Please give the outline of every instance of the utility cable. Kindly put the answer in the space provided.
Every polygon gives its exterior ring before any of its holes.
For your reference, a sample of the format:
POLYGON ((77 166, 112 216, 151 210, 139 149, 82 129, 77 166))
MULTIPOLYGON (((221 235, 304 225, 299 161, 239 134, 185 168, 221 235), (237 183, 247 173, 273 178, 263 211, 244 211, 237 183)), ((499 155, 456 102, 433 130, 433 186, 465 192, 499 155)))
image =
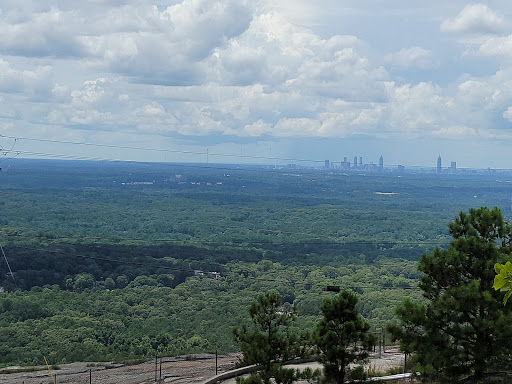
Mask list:
POLYGON ((0 137, 3 137, 16 140, 22 140, 53 143, 77 145, 100 147, 118 149, 124 149, 145 151, 174 153, 187 154, 191 154, 205 156, 230 157, 250 159, 291 161, 304 162, 322 163, 326 160, 315 160, 295 158, 279 157, 273 157, 257 155, 230 154, 226 153, 213 153, 208 151, 201 152, 156 148, 140 147, 109 144, 99 144, 87 142, 79 142, 59 140, 24 137, 9 136, 0 134, 0 137))
MULTIPOLYGON (((196 151, 178 150, 158 148, 110 144, 105 144, 85 142, 60 140, 18 136, 4 135, 0 133, 0 138, 5 138, 15 140, 20 140, 70 145, 77 145, 104 148, 117 149, 122 149, 162 153, 168 153, 187 154, 203 156, 207 156, 248 159, 263 160, 294 161, 308 163, 316 163, 320 164, 325 162, 325 160, 310 159, 289 157, 278 157, 258 155, 250 155, 226 153, 212 153, 207 149, 204 151, 196 151)), ((435 166, 407 165, 406 168, 431 169, 435 169, 435 166)), ((25 152, 34 156, 51 156, 51 154, 47 154, 35 152, 25 152)), ((383 164, 387 167, 396 167, 403 164, 383 164)), ((511 170, 504 168, 493 168, 493 170, 504 171, 511 170)), ((117 160, 101 159, 105 161, 126 161, 124 160, 117 160)), ((373 165, 377 166, 376 162, 364 165, 373 165)), ((98 158, 88 158, 91 160, 101 160, 98 158)), ((470 168, 459 167, 456 169, 468 169, 470 168)), ((333 161, 333 163, 340 163, 340 161, 333 161)), ((78 160, 81 157, 73 157, 78 160)))
POLYGON ((12 271, 7 258, 3 248, 1 244, 0 246, 0 249, 2 253, 6 263, 9 270, 9 274, 10 274, 16 287, 17 287, 13 272, 12 271))

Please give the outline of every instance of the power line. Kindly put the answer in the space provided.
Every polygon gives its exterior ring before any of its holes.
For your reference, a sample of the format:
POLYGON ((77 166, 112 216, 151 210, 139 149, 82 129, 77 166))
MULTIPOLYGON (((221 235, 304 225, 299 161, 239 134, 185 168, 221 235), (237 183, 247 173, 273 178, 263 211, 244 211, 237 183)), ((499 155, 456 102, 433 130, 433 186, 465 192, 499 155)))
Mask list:
MULTIPOLYGON (((201 165, 192 163, 168 162, 151 162, 135 160, 118 159, 102 157, 81 156, 75 155, 59 154, 43 152, 25 151, 16 151, 16 157, 20 155, 33 156, 37 156, 49 159, 74 160, 79 161, 92 161, 97 162, 120 163, 128 164, 132 163, 137 164, 158 164, 162 166, 199 169, 222 170, 227 170, 232 172, 241 171, 261 172, 261 169, 256 169, 248 167, 240 168, 235 164, 228 166, 225 164, 218 163, 218 165, 210 163, 210 165, 201 165)), ((298 172, 298 169, 286 170, 274 168, 267 168, 273 165, 261 165, 266 167, 265 172, 286 173, 291 171, 298 172)))
MULTIPOLYGON (((10 149, 6 150, 3 146, 0 145, 0 153, 3 152, 4 154, 4 158, 2 159, 0 159, 0 162, 5 161, 9 159, 7 156, 9 153, 14 152, 13 150, 15 146, 17 143, 17 139, 14 139, 14 141, 10 149)), ((18 156, 20 154, 15 152, 15 154, 11 159, 13 158, 18 156)), ((1 133, 0 136, 1 138, 1 133)))
POLYGON ((11 276, 16 287, 16 282, 14 278, 14 275, 12 271, 8 261, 6 255, 2 246, 3 245, 0 245, 0 249, 2 253, 6 263, 9 270, 9 273, 11 276))
MULTIPOLYGON (((204 151, 196 151, 178 150, 148 147, 143 147, 112 144, 105 144, 86 142, 59 140, 5 135, 0 133, 0 138, 4 138, 11 139, 16 141, 20 140, 51 143, 58 144, 77 145, 102 148, 135 150, 139 151, 163 153, 188 154, 192 155, 207 156, 248 159, 261 160, 292 161, 310 163, 316 163, 320 164, 325 162, 325 160, 297 158, 291 157, 280 157, 257 155, 250 155, 226 153, 212 153, 207 149, 204 151)), ((72 158, 78 160, 82 159, 86 160, 118 161, 122 162, 127 160, 100 158, 88 157, 69 155, 60 155, 37 152, 21 151, 16 151, 16 155, 23 154, 34 156, 46 156, 64 158, 72 158)), ((435 169, 435 166, 407 165, 407 168, 435 169)), ((384 164, 388 167, 395 167, 402 164, 384 164)), ((492 168, 496 170, 506 171, 511 169, 501 168, 492 168)), ((457 169, 470 169, 460 167, 457 169)))
MULTIPOLYGON (((119 264, 124 264, 156 268, 172 270, 182 272, 194 272, 194 270, 188 269, 179 268, 166 265, 159 265, 133 261, 116 259, 113 259, 102 257, 85 255, 76 253, 72 253, 71 256, 72 257, 102 261, 119 264)), ((14 246, 13 248, 23 249, 35 252, 40 252, 58 255, 67 256, 71 255, 62 251, 35 248, 23 246, 14 246)))
POLYGON ((101 144, 86 142, 79 142, 60 140, 25 137, 8 136, 0 134, 0 137, 16 140, 22 140, 53 143, 89 146, 106 148, 135 150, 156 152, 190 154, 205 156, 229 157, 250 159, 269 160, 292 161, 304 162, 323 163, 325 160, 317 160, 281 157, 273 157, 257 155, 230 154, 226 153, 211 153, 208 149, 204 152, 200 152, 168 149, 145 147, 128 146, 111 144, 101 144))

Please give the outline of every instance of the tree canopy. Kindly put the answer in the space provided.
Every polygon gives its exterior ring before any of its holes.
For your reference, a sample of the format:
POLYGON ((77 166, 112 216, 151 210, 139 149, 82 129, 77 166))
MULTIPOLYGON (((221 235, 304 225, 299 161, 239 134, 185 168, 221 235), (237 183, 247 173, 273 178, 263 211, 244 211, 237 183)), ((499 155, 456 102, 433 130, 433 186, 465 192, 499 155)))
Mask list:
POLYGON ((448 249, 436 249, 430 254, 422 255, 418 268, 423 274, 420 279, 420 287, 426 300, 426 305, 406 301, 396 310, 401 323, 389 328, 395 338, 400 340, 402 348, 407 352, 414 352, 423 378, 435 375, 440 382, 453 382, 467 376, 481 377, 488 370, 492 369, 494 363, 508 357, 509 343, 512 336, 512 317, 510 311, 502 305, 500 297, 492 288, 491 284, 494 273, 494 265, 510 254, 511 227, 504 221, 501 211, 497 208, 491 210, 486 207, 470 209, 469 214, 462 212, 449 227, 453 239, 448 249))

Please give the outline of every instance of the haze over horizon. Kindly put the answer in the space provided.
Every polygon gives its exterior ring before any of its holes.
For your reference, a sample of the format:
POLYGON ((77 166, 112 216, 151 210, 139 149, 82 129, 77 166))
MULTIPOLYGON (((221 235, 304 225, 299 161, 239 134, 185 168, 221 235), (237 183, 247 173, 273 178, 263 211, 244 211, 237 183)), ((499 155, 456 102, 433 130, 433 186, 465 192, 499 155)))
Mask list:
POLYGON ((282 158, 337 161, 362 155, 364 163, 377 162, 382 154, 386 164, 433 167, 440 153, 445 167, 452 161, 465 168, 512 168, 509 152, 512 140, 512 4, 496 1, 469 4, 460 0, 445 2, 434 0, 423 6, 402 0, 360 2, 352 0, 320 0, 314 3, 303 0, 182 0, 158 1, 97 0, 77 3, 60 0, 20 1, 4 0, 0 6, 0 136, 0 155, 7 159, 15 151, 19 157, 74 157, 158 161, 205 162, 205 153, 231 155, 209 157, 209 162, 229 162, 236 158, 259 157, 263 163, 282 158), (171 152, 132 150, 122 146, 167 149, 171 152), (94 143, 108 146, 78 146, 61 141, 94 143), (37 138, 54 141, 42 142, 22 138, 37 138))

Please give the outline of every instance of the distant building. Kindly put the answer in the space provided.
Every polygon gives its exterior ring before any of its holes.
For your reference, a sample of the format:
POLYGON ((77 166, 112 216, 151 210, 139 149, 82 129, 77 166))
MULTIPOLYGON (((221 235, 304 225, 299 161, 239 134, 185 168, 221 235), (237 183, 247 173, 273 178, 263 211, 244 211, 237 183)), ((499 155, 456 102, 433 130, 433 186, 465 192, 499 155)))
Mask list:
POLYGON ((341 168, 344 169, 350 169, 350 162, 349 162, 347 157, 345 155, 343 162, 341 164, 341 168))
POLYGON ((204 272, 200 270, 194 270, 194 276, 197 277, 201 278, 204 277, 204 272))
POLYGON ((220 279, 221 275, 219 272, 208 272, 208 276, 209 278, 217 280, 220 279))
POLYGON ((381 155, 379 159, 379 170, 381 170, 382 172, 383 168, 383 156, 381 155))
POLYGON ((325 168, 329 169, 330 167, 330 161, 329 160, 325 160, 325 168))
POLYGON ((406 168, 402 165, 398 165, 397 168, 398 172, 403 172, 405 169, 406 168))
POLYGON ((442 173, 442 162, 441 157, 439 154, 437 161, 437 168, 436 172, 438 173, 442 173))
POLYGON ((357 162, 357 156, 354 156, 354 164, 353 162, 354 167, 357 167, 358 163, 357 162))
POLYGON ((450 171, 453 173, 457 172, 456 171, 456 162, 454 161, 451 162, 450 171))
POLYGON ((359 165, 362 166, 363 164, 363 159, 361 155, 359 158, 359 165))

